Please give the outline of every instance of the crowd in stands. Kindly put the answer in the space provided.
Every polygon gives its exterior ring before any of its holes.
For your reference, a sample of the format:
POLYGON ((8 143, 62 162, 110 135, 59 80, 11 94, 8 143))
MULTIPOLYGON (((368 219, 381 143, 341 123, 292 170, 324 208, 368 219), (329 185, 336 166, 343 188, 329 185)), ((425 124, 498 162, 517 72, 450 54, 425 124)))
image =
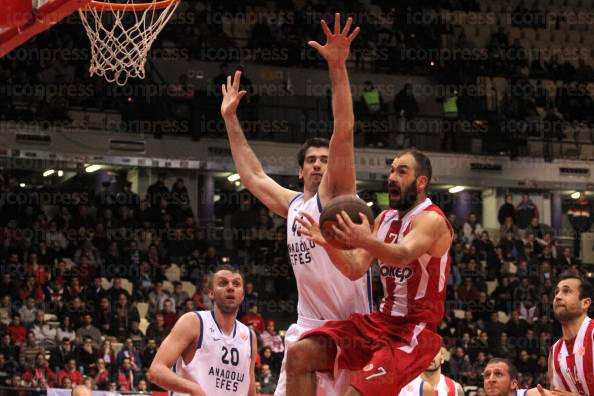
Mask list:
MULTIPOLYGON (((5 173, 0 180, 0 260, 2 267, 0 299, 0 385, 16 387, 70 387, 83 382, 96 389, 127 391, 155 390, 146 374, 158 347, 182 313, 213 307, 207 293, 209 271, 225 261, 239 266, 246 276, 245 297, 238 318, 258 332, 260 349, 257 364, 258 387, 263 394, 273 394, 284 351, 283 328, 294 319, 296 304, 295 285, 287 258, 284 221, 258 206, 250 195, 242 195, 235 206, 216 207, 217 217, 226 218, 237 236, 231 241, 208 241, 200 234, 204 227, 188 205, 188 192, 181 178, 169 187, 163 175, 139 197, 125 182, 122 189, 105 182, 99 190, 54 191, 70 197, 68 205, 54 205, 46 200, 49 186, 41 189, 20 188, 16 178, 5 173)), ((447 294, 447 314, 438 330, 451 354, 444 371, 465 385, 479 385, 485 361, 494 356, 511 358, 519 368, 522 387, 545 382, 548 348, 559 331, 550 312, 556 275, 566 268, 582 269, 572 250, 555 245, 550 226, 541 223, 537 206, 526 195, 515 205, 510 195, 499 210, 500 234, 497 238, 485 231, 475 213, 460 221, 451 213, 449 218, 456 231, 451 251, 452 265, 447 294)), ((383 293, 377 276, 373 284, 376 308, 383 293)))
MULTIPOLYGON (((187 189, 182 178, 167 187, 164 176, 150 186, 142 198, 130 190, 130 182, 117 190, 107 181, 97 192, 82 187, 73 191, 57 190, 47 186, 38 189, 21 187, 14 176, 3 174, 0 178, 0 260, 2 271, 0 293, 0 386, 41 388, 68 387, 84 383, 99 390, 138 391, 155 390, 146 374, 158 347, 182 313, 213 308, 207 294, 209 272, 228 259, 241 267, 249 281, 245 285, 246 296, 239 317, 258 331, 261 347, 257 366, 259 385, 263 394, 273 393, 285 345, 272 319, 265 319, 258 311, 259 307, 269 307, 265 299, 287 297, 286 310, 291 313, 293 287, 273 281, 274 277, 290 272, 288 260, 284 266, 276 262, 286 256, 286 245, 276 237, 275 222, 267 211, 237 210, 233 220, 238 228, 249 221, 249 232, 241 234, 242 257, 226 253, 222 240, 207 242, 201 234, 206 226, 198 223, 189 203, 187 189), (268 266, 257 266, 273 255, 278 259, 267 261, 268 266), (56 205, 63 197, 68 197, 68 205, 56 205), (172 268, 177 269, 177 276, 169 275, 172 268), (272 262, 278 266, 271 271, 272 262)), ((224 209, 229 217, 236 211, 224 209)))

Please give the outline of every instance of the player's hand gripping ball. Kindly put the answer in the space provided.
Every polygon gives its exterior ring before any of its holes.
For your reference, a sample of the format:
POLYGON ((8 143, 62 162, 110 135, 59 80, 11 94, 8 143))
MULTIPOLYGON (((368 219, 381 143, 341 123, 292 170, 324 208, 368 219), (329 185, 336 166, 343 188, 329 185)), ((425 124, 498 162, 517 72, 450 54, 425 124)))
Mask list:
POLYGON ((373 230, 374 218, 371 208, 361 199, 353 195, 342 195, 332 199, 325 205, 319 219, 320 229, 322 235, 327 242, 334 247, 343 250, 350 250, 354 248, 348 241, 343 240, 336 236, 332 227, 334 225, 338 226, 337 215, 343 211, 347 213, 354 224, 361 224, 362 220, 359 213, 363 213, 367 218, 373 230))

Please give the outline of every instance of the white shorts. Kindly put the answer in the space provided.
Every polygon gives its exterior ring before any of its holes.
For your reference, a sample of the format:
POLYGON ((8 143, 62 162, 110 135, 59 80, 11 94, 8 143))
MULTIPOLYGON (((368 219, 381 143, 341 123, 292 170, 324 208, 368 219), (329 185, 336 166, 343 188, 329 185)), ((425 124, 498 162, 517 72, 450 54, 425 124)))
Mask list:
MULTIPOLYGON (((285 335, 285 349, 284 356, 281 367, 281 370, 274 396, 286 396, 286 361, 288 349, 299 340, 302 334, 308 331, 319 327, 326 323, 325 321, 303 318, 298 318, 298 322, 290 326, 285 335)), ((317 387, 316 396, 343 396, 350 384, 350 371, 346 370, 335 370, 334 380, 328 373, 316 373, 317 387)))

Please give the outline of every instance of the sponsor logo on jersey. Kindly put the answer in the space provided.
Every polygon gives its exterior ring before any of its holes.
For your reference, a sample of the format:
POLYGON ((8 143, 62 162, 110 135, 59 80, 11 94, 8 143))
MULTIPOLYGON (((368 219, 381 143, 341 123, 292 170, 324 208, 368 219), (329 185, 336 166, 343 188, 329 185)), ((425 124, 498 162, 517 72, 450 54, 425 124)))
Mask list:
POLYGON ((246 341, 248 340, 248 335, 243 333, 241 334, 240 335, 241 340, 245 342, 246 341))
POLYGON ((368 372, 372 370, 374 366, 371 362, 370 364, 369 364, 363 368, 364 373, 365 372, 368 372))
POLYGON ((386 277, 391 277, 395 278, 398 282, 404 282, 410 278, 414 275, 414 270, 410 267, 393 267, 385 265, 380 265, 380 272, 381 276, 386 277))

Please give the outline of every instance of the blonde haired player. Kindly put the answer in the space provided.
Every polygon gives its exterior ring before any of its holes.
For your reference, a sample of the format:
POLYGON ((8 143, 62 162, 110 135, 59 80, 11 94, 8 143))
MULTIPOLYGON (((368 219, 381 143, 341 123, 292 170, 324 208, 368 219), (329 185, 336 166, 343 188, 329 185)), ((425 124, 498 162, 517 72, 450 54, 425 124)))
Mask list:
POLYGON ((444 362, 444 349, 441 348, 431 363, 422 374, 401 389, 399 396, 464 396, 464 392, 461 385, 450 378, 441 373, 441 368, 444 362))
MULTIPOLYGON (((329 143, 324 139, 309 139, 298 152, 299 177, 303 182, 303 192, 299 193, 282 187, 266 174, 260 161, 247 142, 236 113, 237 108, 246 91, 239 91, 241 73, 236 71, 233 80, 229 75, 226 86, 222 86, 223 96, 221 112, 225 122, 233 159, 242 182, 250 192, 272 211, 287 219, 287 244, 298 290, 298 321, 289 327, 285 337, 285 351, 305 332, 316 328, 330 320, 345 319, 354 313, 369 313, 371 309, 371 282, 369 274, 356 280, 351 280, 341 274, 332 262, 324 248, 305 238, 300 231, 300 212, 308 213, 312 218, 318 219, 325 204, 336 196, 356 193, 354 157, 354 117, 352 99, 346 64, 350 51, 350 45, 359 32, 358 27, 351 31, 352 18, 348 18, 345 27, 341 29, 340 14, 336 14, 332 33, 324 20, 321 25, 327 40, 325 46, 311 40, 308 44, 322 55, 328 64, 332 89, 333 133, 329 143)), ((317 386, 319 394, 342 395, 349 383, 348 372, 343 370, 332 377, 319 374, 317 386)), ((275 396, 285 396, 287 383, 286 378, 287 357, 285 353, 275 396)))

